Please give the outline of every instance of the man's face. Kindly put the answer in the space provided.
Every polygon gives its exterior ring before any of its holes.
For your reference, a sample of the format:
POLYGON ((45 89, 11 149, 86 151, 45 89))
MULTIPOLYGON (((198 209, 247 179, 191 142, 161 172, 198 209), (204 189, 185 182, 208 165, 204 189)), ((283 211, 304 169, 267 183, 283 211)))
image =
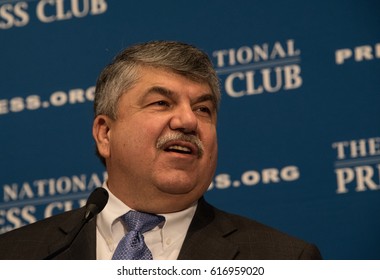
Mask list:
POLYGON ((216 109, 215 100, 208 84, 195 82, 183 76, 162 69, 146 67, 140 69, 140 78, 133 88, 124 93, 119 100, 116 121, 100 115, 95 121, 94 128, 98 125, 107 126, 105 135, 107 139, 106 145, 98 145, 99 151, 106 159, 108 175, 108 185, 111 191, 129 206, 137 210, 160 213, 178 211, 187 207, 199 198, 207 189, 212 179, 216 166, 217 158, 216 109))

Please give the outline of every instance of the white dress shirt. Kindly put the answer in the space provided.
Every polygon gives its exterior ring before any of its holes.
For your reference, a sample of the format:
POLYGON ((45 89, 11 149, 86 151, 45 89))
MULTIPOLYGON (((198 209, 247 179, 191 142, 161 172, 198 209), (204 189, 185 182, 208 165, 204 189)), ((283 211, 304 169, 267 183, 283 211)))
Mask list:
MULTIPOLYGON (((168 214, 158 214, 165 217, 165 223, 157 226, 153 229, 143 234, 145 242, 152 253, 153 260, 173 260, 177 259, 186 234, 196 209, 197 205, 196 203, 189 208, 182 211, 168 214)), ((106 182, 102 185, 109 192, 109 200, 102 212, 97 217, 96 226, 97 230, 96 255, 98 260, 110 260, 119 242, 126 233, 125 229, 119 218, 131 209, 115 196, 112 193, 108 188, 106 182)))

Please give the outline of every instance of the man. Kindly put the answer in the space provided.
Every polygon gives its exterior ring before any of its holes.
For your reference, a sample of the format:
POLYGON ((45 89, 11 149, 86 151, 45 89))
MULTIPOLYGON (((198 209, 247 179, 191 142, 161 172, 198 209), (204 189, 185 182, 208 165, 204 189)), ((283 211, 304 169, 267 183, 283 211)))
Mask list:
MULTIPOLYGON (((144 233, 143 239, 153 259, 320 259, 321 255, 315 246, 294 238, 254 221, 218 210, 206 202, 203 197, 213 177, 217 161, 217 115, 220 93, 218 78, 207 55, 194 47, 183 43, 156 41, 133 46, 120 53, 109 66, 105 68, 98 79, 95 96, 95 117, 93 125, 93 134, 97 147, 97 152, 106 166, 108 179, 103 186, 109 194, 109 199, 103 211, 86 225, 68 248, 53 257, 59 259, 112 259, 119 242, 130 229, 123 223, 123 215, 131 210, 161 215, 162 220, 150 230, 144 233)), ((0 236, 0 259, 41 259, 53 253, 57 246, 82 218, 84 210, 79 209, 50 218, 0 236)))

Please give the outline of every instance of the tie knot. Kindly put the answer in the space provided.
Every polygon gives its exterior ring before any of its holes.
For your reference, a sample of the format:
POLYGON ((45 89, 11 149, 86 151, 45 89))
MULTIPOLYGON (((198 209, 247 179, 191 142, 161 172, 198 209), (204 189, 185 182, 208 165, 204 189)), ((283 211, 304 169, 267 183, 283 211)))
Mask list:
POLYGON ((162 216, 147 213, 134 211, 130 211, 120 217, 122 220, 125 226, 127 227, 128 231, 137 231, 143 233, 152 229, 156 226, 160 224, 162 222, 166 219, 162 216))

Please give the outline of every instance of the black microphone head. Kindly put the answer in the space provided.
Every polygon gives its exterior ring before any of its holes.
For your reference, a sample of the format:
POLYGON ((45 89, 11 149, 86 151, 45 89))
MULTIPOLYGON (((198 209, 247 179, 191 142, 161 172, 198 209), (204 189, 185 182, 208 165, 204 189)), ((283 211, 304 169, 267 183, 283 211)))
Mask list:
POLYGON ((108 201, 109 194, 108 193, 104 188, 100 187, 94 190, 90 195, 88 199, 86 204, 86 208, 85 219, 89 220, 93 217, 101 212, 104 208, 108 201))

